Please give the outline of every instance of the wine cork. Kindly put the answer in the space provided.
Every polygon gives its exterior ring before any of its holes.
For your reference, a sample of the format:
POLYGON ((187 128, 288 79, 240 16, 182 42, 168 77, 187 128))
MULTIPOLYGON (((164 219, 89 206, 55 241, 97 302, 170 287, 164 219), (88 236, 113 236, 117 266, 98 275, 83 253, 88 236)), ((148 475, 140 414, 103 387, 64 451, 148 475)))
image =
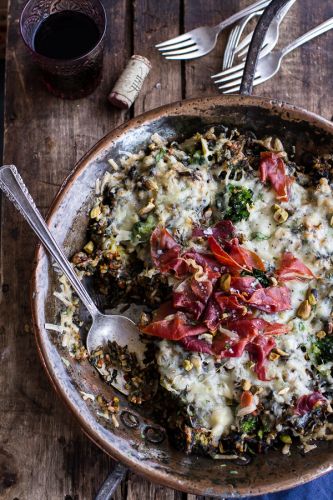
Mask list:
POLYGON ((151 62, 146 58, 139 55, 133 55, 114 86, 108 98, 109 102, 116 107, 123 109, 129 109, 136 99, 151 68, 151 62))

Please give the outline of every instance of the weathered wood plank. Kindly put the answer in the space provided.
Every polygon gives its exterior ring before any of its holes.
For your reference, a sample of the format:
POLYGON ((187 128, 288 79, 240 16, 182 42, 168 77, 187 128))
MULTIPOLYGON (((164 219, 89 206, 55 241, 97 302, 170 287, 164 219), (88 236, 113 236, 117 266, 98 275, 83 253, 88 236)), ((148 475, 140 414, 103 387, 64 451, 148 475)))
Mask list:
POLYGON ((153 0, 143 0, 139 1, 134 1, 133 24, 133 47, 134 53, 145 56, 152 62, 152 69, 145 83, 145 91, 139 97, 134 105, 135 115, 182 98, 181 69, 181 62, 175 62, 171 65, 161 56, 154 46, 160 42, 178 35, 180 31, 180 0, 173 0, 166 2, 157 2, 153 0))
MULTIPOLYGON (((255 94, 284 100, 331 119, 333 112, 333 96, 331 91, 333 75, 332 56, 333 32, 331 31, 311 41, 287 55, 284 60, 280 71, 276 77, 255 88, 255 94)), ((284 46, 297 37, 329 18, 333 16, 333 6, 331 2, 314 2, 310 0, 302 0, 295 3, 281 26, 280 47, 284 46)))
MULTIPOLYGON (((228 32, 225 31, 220 34, 216 47, 213 51, 202 58, 186 61, 185 66, 186 98, 213 95, 217 92, 210 78, 211 75, 221 70, 224 47, 227 39, 228 32)), ((184 30, 189 31, 201 25, 215 25, 250 3, 246 1, 235 0, 228 2, 217 2, 213 0, 209 0, 200 2, 193 2, 190 0, 184 0, 184 30)))
MULTIPOLYGON (((112 461, 85 437, 62 404, 54 395, 38 360, 31 327, 31 316, 29 304, 29 285, 35 241, 31 232, 9 203, 3 200, 1 214, 1 292, 0 337, 2 358, 0 415, 1 423, 0 477, 0 497, 27 499, 91 499, 112 467, 112 461)), ((123 38, 123 34, 128 32, 128 2, 121 0, 105 0, 110 26, 103 81, 98 90, 88 98, 80 101, 62 101, 47 94, 38 81, 19 37, 18 19, 25 0, 9 3, 10 17, 7 52, 4 162, 16 164, 39 206, 45 214, 58 188, 77 160, 103 135, 125 119, 125 114, 109 108, 106 98, 113 81, 130 56, 130 37, 123 38)))

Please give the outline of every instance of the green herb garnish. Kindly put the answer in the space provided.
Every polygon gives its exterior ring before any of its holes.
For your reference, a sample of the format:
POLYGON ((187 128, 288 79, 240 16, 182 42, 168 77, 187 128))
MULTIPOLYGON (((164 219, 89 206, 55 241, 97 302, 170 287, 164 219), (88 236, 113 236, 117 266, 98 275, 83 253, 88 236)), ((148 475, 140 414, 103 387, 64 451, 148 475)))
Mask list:
POLYGON ((252 272, 253 276, 256 278, 263 287, 267 287, 271 285, 271 281, 270 280, 265 273, 266 272, 254 268, 252 272))
POLYGON ((243 433, 250 434, 254 432, 256 428, 257 422, 257 418, 253 416, 249 416, 244 418, 240 425, 241 430, 243 433))
POLYGON ((156 225, 156 220, 154 215, 150 214, 146 220, 135 223, 132 229, 132 242, 135 244, 144 243, 148 242, 152 232, 156 225))
POLYGON ((192 154, 190 161, 190 164, 197 164, 202 165, 205 161, 205 157, 201 151, 199 149, 192 154))
POLYGON ((165 148, 161 148, 158 153, 157 153, 155 157, 156 161, 157 162, 158 162, 166 155, 167 151, 165 148))
POLYGON ((262 241, 270 239, 271 235, 266 235, 260 232, 252 232, 250 238, 252 240, 262 241))
POLYGON ((333 361, 333 336, 327 335, 321 339, 317 339, 312 345, 311 349, 316 358, 317 364, 324 364, 328 362, 333 361))
POLYGON ((225 213, 224 218, 232 221, 233 222, 238 222, 242 220, 247 220, 250 214, 249 210, 253 205, 253 192, 249 189, 244 187, 233 185, 228 185, 229 197, 228 208, 225 213))
POLYGON ((269 287, 271 284, 270 278, 265 274, 265 272, 258 269, 253 268, 252 272, 248 271, 245 270, 241 272, 241 276, 252 276, 256 278, 263 287, 269 287))

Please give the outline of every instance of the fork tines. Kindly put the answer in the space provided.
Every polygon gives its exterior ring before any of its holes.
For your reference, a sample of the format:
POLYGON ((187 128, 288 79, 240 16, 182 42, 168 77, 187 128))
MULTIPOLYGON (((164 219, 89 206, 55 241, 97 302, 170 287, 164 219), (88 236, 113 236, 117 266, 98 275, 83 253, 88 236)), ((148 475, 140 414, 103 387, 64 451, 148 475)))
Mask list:
POLYGON ((166 59, 189 59, 193 57, 198 57, 200 54, 199 48, 197 44, 193 39, 189 33, 187 33, 176 37, 160 44, 156 45, 158 49, 166 59))

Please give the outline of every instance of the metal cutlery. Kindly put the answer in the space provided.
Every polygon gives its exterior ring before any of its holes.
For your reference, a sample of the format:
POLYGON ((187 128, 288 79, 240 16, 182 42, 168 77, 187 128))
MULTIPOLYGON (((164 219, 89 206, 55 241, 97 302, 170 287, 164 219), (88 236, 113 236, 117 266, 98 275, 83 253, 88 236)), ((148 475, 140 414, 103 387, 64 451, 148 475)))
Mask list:
MULTIPOLYGON (((279 12, 270 25, 267 31, 263 45, 261 49, 259 57, 263 57, 273 50, 278 41, 279 37, 280 26, 283 20, 292 6, 296 0, 290 0, 279 12)), ((254 32, 252 31, 242 40, 236 48, 234 52, 238 55, 239 58, 245 58, 254 32)))
MULTIPOLYGON (((98 347, 107 345, 108 341, 116 341, 119 346, 127 346, 129 351, 137 356, 139 363, 143 362, 146 346, 140 338, 140 332, 134 322, 124 315, 107 315, 100 312, 76 274, 75 270, 56 241, 37 208, 14 164, 0 167, 0 188, 19 211, 56 262, 91 315, 92 323, 88 332, 86 342, 87 349, 90 354, 98 347)), ((111 384, 126 395, 128 393, 123 375, 119 370, 116 380, 111 384)))
POLYGON ((230 26, 244 17, 252 13, 265 8, 270 2, 270 0, 260 0, 235 14, 213 27, 207 26, 197 28, 184 34, 161 43, 155 46, 167 59, 174 60, 187 60, 197 58, 207 54, 215 48, 218 36, 222 30, 230 26))
MULTIPOLYGON (((256 70, 254 82, 254 86, 262 83, 274 76, 280 69, 282 59, 293 50, 312 39, 328 31, 333 28, 333 17, 332 17, 295 40, 281 50, 275 51, 268 54, 259 60, 256 70)), ((231 68, 225 70, 217 74, 212 76, 215 84, 223 83, 224 84, 217 87, 225 93, 234 93, 239 91, 242 79, 245 63, 242 63, 231 68)))
POLYGON ((250 14, 242 19, 231 31, 229 35, 227 44, 224 53, 222 69, 226 69, 232 67, 235 55, 243 32, 246 26, 251 19, 256 16, 261 16, 264 10, 260 10, 250 14))

